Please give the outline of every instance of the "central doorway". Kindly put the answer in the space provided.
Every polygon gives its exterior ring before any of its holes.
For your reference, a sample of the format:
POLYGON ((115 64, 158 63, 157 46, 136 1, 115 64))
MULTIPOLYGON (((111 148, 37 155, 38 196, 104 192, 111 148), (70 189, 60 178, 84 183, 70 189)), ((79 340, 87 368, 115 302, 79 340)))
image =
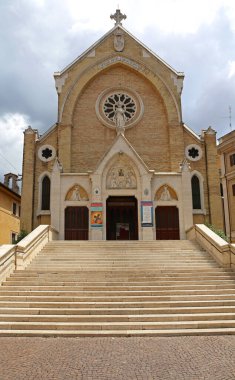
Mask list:
POLYGON ((111 196, 107 199, 106 208, 106 240, 138 240, 138 220, 137 203, 137 199, 133 196, 111 196))

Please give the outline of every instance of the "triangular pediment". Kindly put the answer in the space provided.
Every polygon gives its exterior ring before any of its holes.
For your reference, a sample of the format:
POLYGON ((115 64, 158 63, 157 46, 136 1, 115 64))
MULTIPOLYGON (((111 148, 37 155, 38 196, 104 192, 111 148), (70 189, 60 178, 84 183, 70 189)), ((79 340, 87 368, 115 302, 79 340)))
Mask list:
POLYGON ((119 156, 119 157, 123 155, 127 156, 130 160, 134 162, 134 163, 138 169, 139 173, 142 175, 151 173, 152 171, 148 169, 147 165, 145 163, 130 143, 123 134, 118 134, 112 145, 105 154, 99 162, 93 174, 96 174, 101 175, 106 167, 114 158, 114 157, 119 156))
MULTIPOLYGON (((61 72, 56 72, 54 77, 64 76, 72 67, 80 62, 86 58, 96 58, 96 50, 104 44, 106 40, 114 35, 119 31, 123 34, 125 38, 128 38, 138 45, 140 49, 140 55, 144 58, 153 58, 159 63, 165 67, 168 68, 171 73, 175 76, 184 78, 184 73, 177 71, 167 63, 160 57, 144 44, 127 30, 122 25, 118 24, 111 29, 92 45, 80 55, 71 63, 64 68, 61 72)), ((131 55, 128 51, 124 54, 131 55)), ((109 52, 105 55, 110 54, 109 52)))

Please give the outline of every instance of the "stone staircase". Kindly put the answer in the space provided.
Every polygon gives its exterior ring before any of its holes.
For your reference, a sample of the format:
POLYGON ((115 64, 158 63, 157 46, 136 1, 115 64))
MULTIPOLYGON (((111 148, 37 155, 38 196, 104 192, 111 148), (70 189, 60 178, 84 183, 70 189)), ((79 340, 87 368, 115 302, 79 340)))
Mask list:
POLYGON ((179 335, 235 334, 235 272, 220 268, 214 260, 194 242, 188 241, 101 241, 54 241, 49 242, 25 270, 15 272, 0 286, 0 336, 146 336, 179 335))

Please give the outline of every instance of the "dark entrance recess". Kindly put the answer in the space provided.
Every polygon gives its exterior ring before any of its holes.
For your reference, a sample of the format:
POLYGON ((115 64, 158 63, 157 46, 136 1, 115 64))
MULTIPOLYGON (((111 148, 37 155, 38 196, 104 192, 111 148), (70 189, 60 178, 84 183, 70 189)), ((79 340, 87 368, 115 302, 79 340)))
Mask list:
POLYGON ((114 196, 107 198, 106 209, 106 222, 107 240, 138 240, 138 223, 137 200, 135 197, 131 196, 130 197, 124 196, 121 197, 114 196))
POLYGON ((158 206, 155 210, 156 232, 156 239, 159 240, 179 240, 179 215, 178 208, 175 206, 158 206))
POLYGON ((84 206, 80 207, 67 207, 65 210, 65 240, 88 240, 88 208, 84 206))

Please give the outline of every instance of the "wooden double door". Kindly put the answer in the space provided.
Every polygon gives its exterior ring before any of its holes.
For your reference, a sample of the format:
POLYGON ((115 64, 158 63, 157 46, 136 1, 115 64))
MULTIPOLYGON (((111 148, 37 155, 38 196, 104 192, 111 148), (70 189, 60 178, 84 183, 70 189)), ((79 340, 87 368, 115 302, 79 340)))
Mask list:
POLYGON ((123 196, 123 197, 112 196, 107 199, 106 208, 106 240, 138 240, 138 220, 137 203, 137 199, 134 197, 123 196))
POLYGON ((76 207, 74 207, 70 206, 72 207, 67 207, 65 210, 65 240, 88 240, 89 221, 89 217, 88 208, 84 206, 76 207))
POLYGON ((179 227, 179 212, 177 207, 175 206, 158 206, 155 210, 156 235, 156 239, 159 240, 177 240, 180 238, 179 227))

